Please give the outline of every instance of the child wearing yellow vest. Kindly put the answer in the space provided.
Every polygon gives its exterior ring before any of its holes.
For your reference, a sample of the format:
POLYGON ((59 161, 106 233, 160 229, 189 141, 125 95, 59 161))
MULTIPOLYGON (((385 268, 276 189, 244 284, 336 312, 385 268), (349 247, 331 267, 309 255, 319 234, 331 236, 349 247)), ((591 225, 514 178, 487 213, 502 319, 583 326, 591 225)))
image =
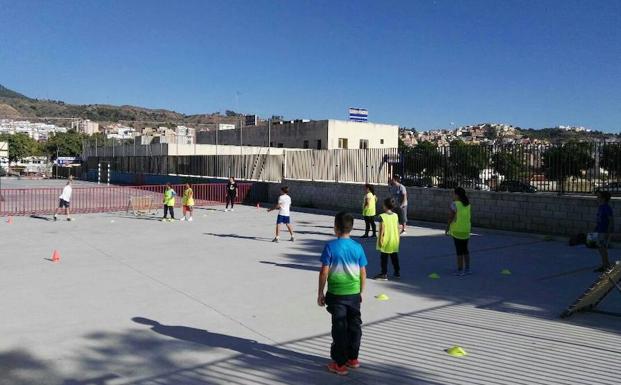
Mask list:
POLYGON ((161 221, 168 221, 167 215, 170 211, 171 218, 174 222, 174 212, 175 198, 176 194, 172 187, 170 183, 166 183, 165 190, 163 196, 164 211, 164 215, 161 221))
POLYGON ((187 182, 185 186, 182 199, 183 211, 183 216, 180 221, 185 221, 189 211, 189 218, 187 218, 187 221, 193 221, 193 216, 192 218, 194 204, 193 191, 189 184, 187 182))
POLYGON ((468 247, 468 242, 470 237, 471 225, 471 205, 464 189, 460 187, 454 189, 453 202, 451 206, 446 234, 453 238, 456 250, 457 258, 457 270, 455 275, 460 276, 471 274, 470 267, 470 257, 468 247))
POLYGON ((366 192, 363 203, 362 215, 363 215, 365 222, 365 234, 360 238, 369 238, 369 232, 372 228, 372 237, 376 237, 376 226, 375 222, 377 197, 375 195, 373 186, 369 184, 365 184, 365 192, 366 192))
POLYGON ((387 280, 388 259, 390 258, 394 271, 394 278, 400 278, 400 270, 398 254, 399 250, 400 240, 399 218, 397 214, 392 211, 395 207, 394 199, 388 198, 383 201, 384 213, 379 215, 380 226, 379 235, 377 242, 377 249, 381 254, 381 273, 375 276, 374 279, 379 280, 387 280))

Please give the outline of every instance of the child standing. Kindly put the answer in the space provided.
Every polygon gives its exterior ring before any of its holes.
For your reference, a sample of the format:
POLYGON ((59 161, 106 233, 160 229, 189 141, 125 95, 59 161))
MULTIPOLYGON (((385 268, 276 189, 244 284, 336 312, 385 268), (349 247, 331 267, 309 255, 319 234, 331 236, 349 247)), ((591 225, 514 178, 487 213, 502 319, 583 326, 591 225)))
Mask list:
POLYGON ((449 217, 446 233, 453 238, 456 250, 457 258, 457 270, 455 275, 460 276, 471 274, 470 267, 470 257, 468 247, 468 242, 470 237, 471 225, 471 205, 464 189, 460 187, 454 189, 453 200, 450 208, 449 217))
POLYGON ((70 216, 70 203, 72 195, 72 176, 69 176, 68 180, 59 197, 59 204, 55 212, 54 217, 54 221, 57 221, 57 216, 60 210, 64 209, 66 217, 67 217, 67 221, 71 221, 72 219, 70 216))
POLYGON ((170 183, 166 183, 163 199, 164 209, 164 215, 161 221, 168 221, 167 215, 169 211, 172 219, 170 220, 174 220, 174 209, 176 192, 172 188, 170 183))
POLYGON ((292 243, 295 239, 292 227, 290 223, 290 215, 291 199, 288 193, 288 187, 284 185, 281 189, 281 193, 277 203, 274 207, 267 210, 269 212, 278 209, 279 211, 275 231, 275 237, 271 242, 279 242, 279 228, 280 224, 285 224, 291 236, 290 240, 292 243))
POLYGON ((379 219, 380 223, 379 236, 377 240, 377 249, 381 254, 381 273, 375 276, 374 279, 379 280, 387 280, 388 260, 390 258, 394 271, 394 278, 400 278, 400 268, 398 255, 400 242, 400 227, 398 215, 392 211, 395 207, 395 201, 391 198, 386 198, 383 203, 383 207, 384 213, 380 214, 379 219))
POLYGON ((227 211, 230 203, 231 207, 230 211, 234 211, 234 204, 237 194, 238 187, 234 177, 230 177, 226 187, 227 193, 226 197, 226 201, 225 212, 227 211))
POLYGON ((606 191, 602 191, 598 193, 598 201, 599 205, 597 215, 597 219, 595 231, 598 235, 598 250, 602 260, 602 265, 594 272, 602 272, 608 269, 610 266, 608 255, 608 247, 610 236, 614 229, 614 220, 612 208, 609 203, 611 196, 610 192, 606 191))
POLYGON ((365 232, 362 238, 369 238, 369 232, 372 228, 372 237, 376 237, 376 226, 375 222, 376 208, 377 198, 374 192, 373 186, 369 184, 365 184, 365 191, 366 193, 364 198, 362 214, 364 218, 365 222, 365 232))
POLYGON ((185 186, 182 199, 183 211, 183 216, 180 221, 185 221, 188 211, 189 213, 189 217, 186 221, 193 221, 193 208, 194 204, 193 191, 190 185, 186 182, 185 186))
POLYGON ((333 361, 328 366, 328 370, 339 375, 348 375, 348 368, 360 368, 358 357, 362 332, 361 326, 362 322, 360 308, 363 292, 365 287, 367 258, 361 245, 350 238, 350 233, 353 227, 353 218, 350 214, 342 212, 335 215, 334 232, 338 239, 329 242, 324 248, 321 257, 322 266, 319 275, 317 304, 322 307, 327 305, 327 309, 332 318, 332 336, 331 357, 333 361), (326 281, 328 286, 326 295, 324 292, 326 281))

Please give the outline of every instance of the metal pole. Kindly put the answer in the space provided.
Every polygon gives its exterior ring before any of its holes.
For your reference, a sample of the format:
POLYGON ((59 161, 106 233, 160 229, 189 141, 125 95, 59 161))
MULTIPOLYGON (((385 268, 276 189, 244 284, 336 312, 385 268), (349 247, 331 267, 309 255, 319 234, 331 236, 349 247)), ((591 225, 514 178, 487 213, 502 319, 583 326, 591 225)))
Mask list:
POLYGON ((110 162, 108 162, 107 165, 107 186, 111 185, 110 184, 111 175, 110 174, 110 162))
POLYGON ((268 153, 271 146, 271 126, 272 118, 268 119, 268 153))
POLYGON ((102 163, 98 162, 98 174, 97 183, 100 184, 101 182, 101 164, 102 163))
POLYGON ((97 137, 95 137, 95 157, 98 157, 98 148, 97 137))
POLYGON ((243 155, 243 123, 241 117, 240 120, 240 154, 243 155))

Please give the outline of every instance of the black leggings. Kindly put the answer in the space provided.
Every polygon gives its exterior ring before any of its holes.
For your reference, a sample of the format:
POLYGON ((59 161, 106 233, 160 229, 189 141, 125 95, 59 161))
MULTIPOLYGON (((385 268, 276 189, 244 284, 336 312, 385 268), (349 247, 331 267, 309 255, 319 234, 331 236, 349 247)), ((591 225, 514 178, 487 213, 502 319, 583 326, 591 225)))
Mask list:
POLYGON ((364 216, 365 224, 365 231, 364 235, 367 236, 369 235, 369 230, 373 229, 372 230, 373 237, 374 236, 376 236, 376 228, 375 217, 373 216, 364 216))
POLYGON ((230 203, 232 209, 234 206, 234 202, 236 197, 235 195, 231 195, 227 194, 226 201, 226 207, 224 208, 228 208, 230 203))
POLYGON ((381 274, 387 274, 388 264, 388 258, 390 257, 391 261, 395 274, 401 273, 400 272, 400 267, 399 262, 398 253, 394 252, 396 253, 381 253, 381 274))
POLYGON ((456 250, 457 258, 457 266, 459 271, 461 271, 465 268, 468 272, 470 269, 470 257, 468 247, 468 239, 461 239, 453 238, 456 250))
POLYGON ((170 212, 171 218, 174 219, 174 207, 172 206, 164 205, 164 218, 168 218, 167 217, 168 212, 170 212))

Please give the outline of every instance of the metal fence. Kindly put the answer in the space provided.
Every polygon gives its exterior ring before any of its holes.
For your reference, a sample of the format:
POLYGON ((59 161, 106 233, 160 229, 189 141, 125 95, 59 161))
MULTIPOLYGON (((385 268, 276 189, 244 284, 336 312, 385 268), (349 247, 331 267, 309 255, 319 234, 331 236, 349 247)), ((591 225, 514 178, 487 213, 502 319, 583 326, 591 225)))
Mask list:
POLYGON ((617 193, 621 192, 621 143, 569 143, 561 145, 480 145, 458 142, 446 147, 436 147, 427 143, 404 150, 401 154, 399 169, 406 185, 429 187, 452 188, 458 186, 474 189, 498 191, 527 192, 592 193, 602 189, 617 193))
POLYGON ((259 155, 215 155, 193 156, 148 156, 88 157, 88 170, 96 170, 99 163, 109 163, 111 172, 142 174, 196 176, 218 178, 227 178, 231 176, 241 180, 254 181, 269 181, 280 182, 283 178, 283 155, 276 155, 257 154, 259 155))
POLYGON ((398 149, 360 149, 358 150, 315 150, 287 152, 285 158, 285 179, 299 180, 360 183, 385 184, 393 171, 391 160, 398 159, 398 149))
MULTIPOLYGON (((151 197, 156 208, 161 207, 165 185, 146 185, 140 186, 73 187, 71 203, 71 213, 93 213, 123 211, 128 210, 131 197, 151 197)), ((18 189, 0 189, 0 216, 41 215, 53 214, 58 206, 58 200, 63 188, 22 188, 18 189)), ((213 184, 192 184, 196 207, 207 206, 225 202, 226 194, 226 185, 221 183, 213 184)), ((251 193, 252 183, 239 183, 236 201, 239 203, 247 201, 251 193)), ((180 206, 184 185, 173 185, 173 189, 177 192, 176 206, 180 206)))

